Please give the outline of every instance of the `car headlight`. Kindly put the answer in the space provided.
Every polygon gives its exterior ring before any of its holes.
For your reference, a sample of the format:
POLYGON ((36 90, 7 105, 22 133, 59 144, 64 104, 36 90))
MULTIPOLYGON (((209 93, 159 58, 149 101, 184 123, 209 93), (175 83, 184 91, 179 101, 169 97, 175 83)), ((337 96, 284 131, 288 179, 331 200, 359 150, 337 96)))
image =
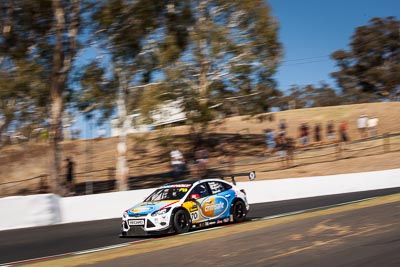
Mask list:
POLYGON ((124 218, 128 218, 129 216, 127 212, 126 211, 124 212, 122 217, 124 218))
POLYGON ((172 207, 170 207, 156 211, 151 214, 153 216, 158 216, 168 213, 171 208, 172 207))

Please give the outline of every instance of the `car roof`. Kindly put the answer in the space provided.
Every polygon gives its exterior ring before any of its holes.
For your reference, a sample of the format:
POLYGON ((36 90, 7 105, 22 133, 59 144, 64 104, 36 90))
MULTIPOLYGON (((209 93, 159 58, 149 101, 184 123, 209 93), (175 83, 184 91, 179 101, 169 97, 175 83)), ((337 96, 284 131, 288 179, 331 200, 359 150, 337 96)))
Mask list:
POLYGON ((161 186, 161 187, 174 185, 189 184, 191 186, 196 183, 211 181, 222 181, 226 183, 230 183, 229 182, 219 178, 204 178, 206 179, 190 180, 183 180, 171 182, 161 186))

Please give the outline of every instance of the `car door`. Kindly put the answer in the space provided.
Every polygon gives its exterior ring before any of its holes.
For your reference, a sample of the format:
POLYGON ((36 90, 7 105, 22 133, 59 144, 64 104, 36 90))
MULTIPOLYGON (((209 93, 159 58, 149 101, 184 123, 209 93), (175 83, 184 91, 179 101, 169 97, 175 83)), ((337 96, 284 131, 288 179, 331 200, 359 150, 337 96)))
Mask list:
POLYGON ((208 186, 210 190, 210 196, 205 201, 204 205, 202 205, 202 211, 204 211, 210 219, 219 219, 229 217, 230 213, 230 207, 235 197, 235 192, 229 184, 223 182, 217 181, 208 181, 208 186), (211 206, 207 207, 207 201, 212 203, 211 206))
POLYGON ((204 216, 202 210, 202 206, 205 201, 209 196, 210 198, 210 190, 207 183, 203 182, 195 186, 190 193, 187 200, 184 202, 182 206, 187 209, 190 215, 192 222, 192 224, 197 224, 208 220, 208 217, 204 216))

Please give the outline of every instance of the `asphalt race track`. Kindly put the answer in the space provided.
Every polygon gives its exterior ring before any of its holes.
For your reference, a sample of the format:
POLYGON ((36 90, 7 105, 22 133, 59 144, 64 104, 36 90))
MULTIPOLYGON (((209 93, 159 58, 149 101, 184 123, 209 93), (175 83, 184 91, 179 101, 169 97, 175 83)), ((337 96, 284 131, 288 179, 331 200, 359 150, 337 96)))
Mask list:
MULTIPOLYGON (((96 248, 134 241, 144 239, 142 238, 136 238, 122 239, 118 237, 120 230, 120 219, 106 220, 30 228, 4 231, 0 231, 0 264, 39 258, 96 248)), ((387 189, 336 195, 294 200, 255 204, 251 205, 251 211, 248 216, 249 221, 270 216, 339 204, 373 197, 400 193, 400 188, 387 189)), ((393 233, 388 230, 387 235, 382 242, 389 244, 394 248, 399 249, 400 235, 400 229, 393 233)), ((396 260, 400 261, 400 257, 395 253, 388 251, 374 256, 377 257, 384 256, 390 263, 396 260)), ((366 224, 369 217, 374 217, 359 213, 360 220, 364 220, 366 224)), ((351 255, 351 248, 360 249, 358 246, 350 246, 348 254, 351 255)), ((380 210, 378 207, 370 211, 378 214, 380 210)), ((355 251, 353 255, 361 255, 362 251, 355 251)), ((236 264, 245 264, 238 258, 236 264)), ((104 266, 111 266, 113 263, 104 263, 104 266)), ((365 252, 372 248, 366 245, 365 252)), ((374 266, 364 262, 363 266, 374 266)), ((285 232, 293 231, 293 229, 284 229, 285 232)), ((260 266, 266 266, 265 263, 260 262, 260 266)), ((382 261, 377 266, 384 266, 382 261)), ((371 225, 376 222, 371 222, 367 225, 371 225)), ((360 240, 361 247, 364 241, 360 240)), ((247 235, 243 235, 244 241, 247 235)), ((375 242, 381 242, 379 238, 375 242)), ((304 252, 311 254, 308 250, 304 252)), ((330 266, 334 266, 332 261, 330 266)), ((235 266, 232 262, 230 266, 235 266)), ((328 258, 332 256, 328 254, 328 258)), ((293 235, 296 238, 295 232, 293 235)))
POLYGON ((45 262, 51 264, 70 267, 77 266, 107 267, 122 266, 150 266, 154 267, 173 266, 189 266, 193 267, 214 266, 234 267, 239 266, 285 266, 329 267, 346 266, 375 266, 396 267, 400 266, 400 238, 399 234, 400 224, 399 194, 352 204, 289 216, 234 225, 223 229, 215 229, 187 236, 183 235, 118 249, 97 253, 93 255, 88 254, 82 258, 74 257, 45 262))

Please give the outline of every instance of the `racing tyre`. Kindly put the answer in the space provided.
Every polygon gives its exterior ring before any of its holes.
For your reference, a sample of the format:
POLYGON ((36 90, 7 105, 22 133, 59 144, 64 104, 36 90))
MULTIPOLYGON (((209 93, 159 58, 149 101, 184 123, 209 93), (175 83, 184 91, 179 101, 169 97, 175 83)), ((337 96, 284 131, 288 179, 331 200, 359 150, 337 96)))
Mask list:
POLYGON ((246 207, 244 202, 240 200, 237 200, 233 205, 231 209, 231 215, 233 216, 233 220, 235 223, 244 221, 246 216, 246 207))
POLYGON ((190 219, 189 215, 186 211, 182 210, 178 210, 173 217, 173 225, 175 232, 179 234, 188 232, 190 228, 190 219))

